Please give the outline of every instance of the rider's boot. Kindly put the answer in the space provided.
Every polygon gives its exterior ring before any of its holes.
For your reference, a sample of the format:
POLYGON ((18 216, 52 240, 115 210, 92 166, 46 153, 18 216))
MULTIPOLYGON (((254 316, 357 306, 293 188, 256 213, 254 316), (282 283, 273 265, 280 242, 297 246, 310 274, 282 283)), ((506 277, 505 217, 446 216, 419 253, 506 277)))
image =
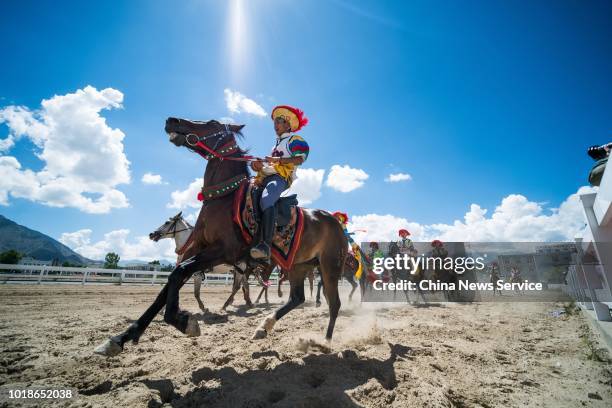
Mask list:
POLYGON ((250 254, 253 259, 269 260, 270 256, 270 246, 274 235, 276 210, 274 205, 263 211, 261 219, 261 234, 259 243, 250 250, 250 254))

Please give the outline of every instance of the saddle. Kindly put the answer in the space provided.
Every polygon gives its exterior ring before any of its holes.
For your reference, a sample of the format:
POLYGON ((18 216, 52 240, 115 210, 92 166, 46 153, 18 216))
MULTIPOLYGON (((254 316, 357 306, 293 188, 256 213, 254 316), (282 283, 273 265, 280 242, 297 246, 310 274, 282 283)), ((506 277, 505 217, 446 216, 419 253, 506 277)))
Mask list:
MULTIPOLYGON (((296 195, 279 198, 275 206, 277 210, 276 223, 276 230, 271 245, 271 253, 273 261, 283 269, 291 269, 302 236, 304 225, 304 217, 302 208, 298 206, 296 195)), ((260 221, 259 199, 262 191, 253 184, 245 180, 240 186, 234 198, 233 211, 233 220, 240 230, 243 238, 247 244, 251 244, 258 230, 260 221)))

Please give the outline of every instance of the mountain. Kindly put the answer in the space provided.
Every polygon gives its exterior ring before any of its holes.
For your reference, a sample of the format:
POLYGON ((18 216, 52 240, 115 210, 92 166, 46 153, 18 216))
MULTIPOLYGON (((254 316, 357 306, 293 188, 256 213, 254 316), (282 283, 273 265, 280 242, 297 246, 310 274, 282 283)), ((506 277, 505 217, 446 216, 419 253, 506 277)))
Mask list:
POLYGON ((0 253, 12 249, 36 259, 47 261, 57 259, 61 263, 66 261, 75 264, 86 264, 92 261, 80 255, 56 240, 44 234, 20 225, 0 215, 0 253))

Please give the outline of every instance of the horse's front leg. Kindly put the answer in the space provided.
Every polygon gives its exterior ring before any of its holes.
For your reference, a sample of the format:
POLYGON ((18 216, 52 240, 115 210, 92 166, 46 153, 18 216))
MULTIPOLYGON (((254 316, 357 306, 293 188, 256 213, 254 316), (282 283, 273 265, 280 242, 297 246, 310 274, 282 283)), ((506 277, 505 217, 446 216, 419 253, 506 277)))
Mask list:
MULTIPOLYGON (((137 321, 130 325, 126 331, 116 336, 111 337, 94 350, 95 353, 106 356, 113 356, 118 354, 122 351, 126 342, 131 341, 138 343, 140 337, 160 310, 166 305, 166 310, 165 317, 169 315, 168 312, 169 307, 174 307, 174 314, 178 314, 178 290, 189 278, 195 271, 205 269, 207 263, 210 262, 205 254, 197 255, 178 265, 169 276, 168 283, 166 283, 154 301, 141 316, 137 321), (176 290, 175 298, 172 305, 169 304, 169 295, 176 290)), ((189 316, 181 318, 186 329, 189 322, 189 316)))
POLYGON ((234 277, 233 281, 232 292, 221 309, 225 311, 228 306, 233 303, 235 294, 240 290, 241 284, 243 277, 243 275, 238 273, 239 272, 234 271, 234 277))
MULTIPOLYGON (((267 289, 266 287, 262 287, 258 296, 255 302, 255 303, 259 304, 261 298, 264 293, 267 289)), ((266 304, 267 302, 267 295, 266 297, 266 304)))
POLYGON ((184 333, 191 337, 200 336, 200 331, 199 326, 194 316, 190 312, 179 310, 179 291, 184 284, 196 271, 210 267, 209 263, 213 258, 205 251, 179 264, 168 277, 168 292, 166 300, 166 310, 164 316, 164 321, 184 333))

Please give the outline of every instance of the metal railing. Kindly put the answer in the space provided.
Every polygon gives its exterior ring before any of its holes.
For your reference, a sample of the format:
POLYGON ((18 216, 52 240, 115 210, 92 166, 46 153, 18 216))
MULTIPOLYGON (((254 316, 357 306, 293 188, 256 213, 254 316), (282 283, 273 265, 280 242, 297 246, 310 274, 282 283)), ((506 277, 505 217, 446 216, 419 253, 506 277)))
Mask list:
MULTIPOLYGON (((126 284, 165 284, 171 272, 118 269, 91 268, 69 267, 41 265, 22 265, 0 264, 0 284, 13 283, 22 283, 45 284, 53 283, 78 284, 113 284, 117 285, 126 284)), ((205 275, 202 285, 231 285, 233 281, 233 274, 218 274, 210 273, 205 275)), ((271 279, 272 283, 278 283, 278 277, 271 279)))

